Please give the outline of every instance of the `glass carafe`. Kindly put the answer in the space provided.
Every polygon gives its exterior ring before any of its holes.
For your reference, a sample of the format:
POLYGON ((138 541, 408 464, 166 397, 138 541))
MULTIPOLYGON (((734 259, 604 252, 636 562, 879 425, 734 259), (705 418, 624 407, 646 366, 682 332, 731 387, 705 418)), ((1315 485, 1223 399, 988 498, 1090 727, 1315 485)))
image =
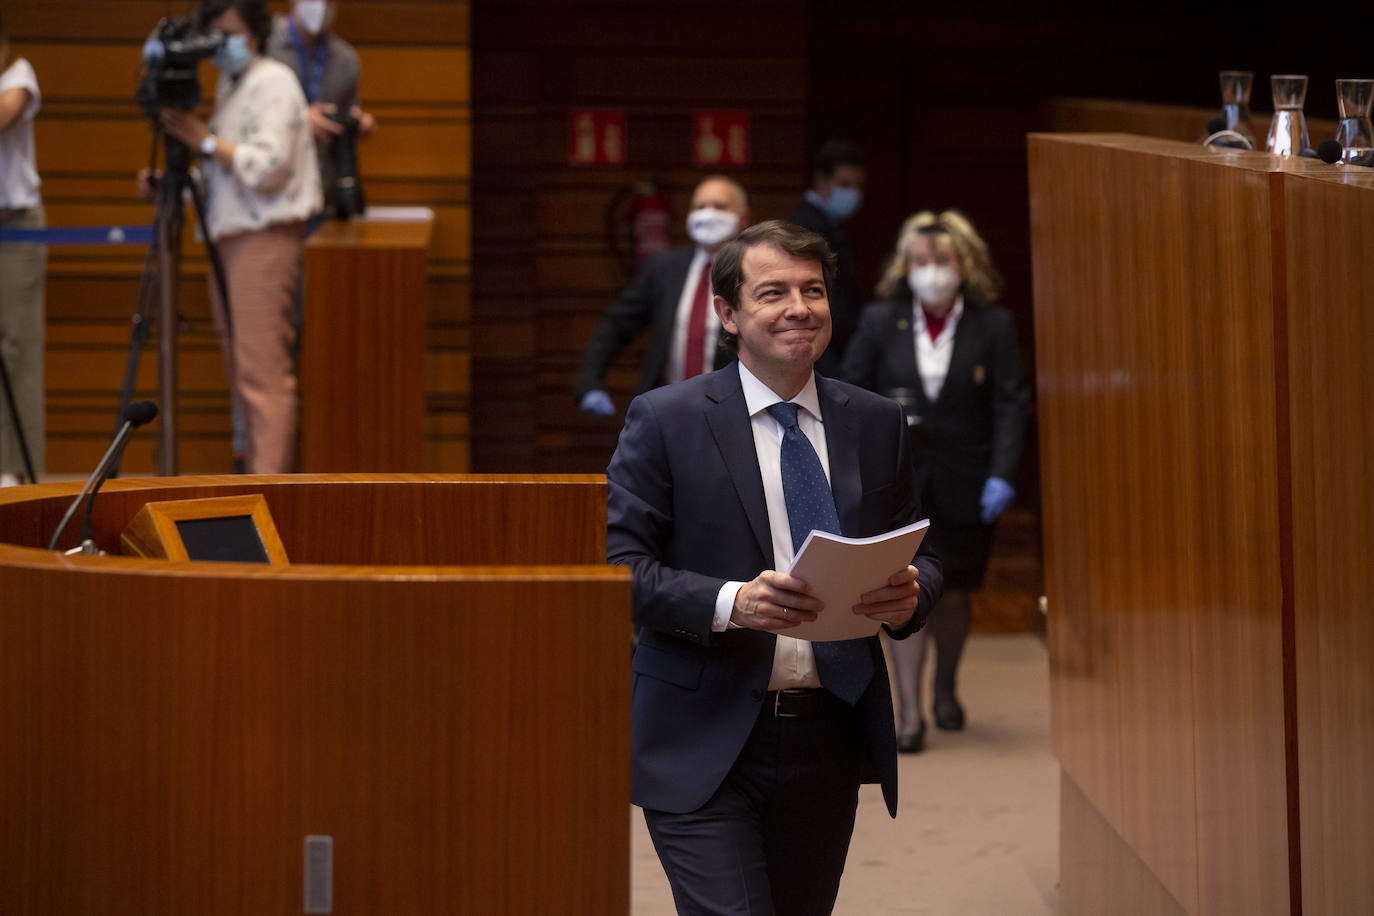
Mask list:
POLYGON ((1303 110, 1307 85, 1306 75, 1280 74, 1271 76, 1271 87, 1275 110, 1266 142, 1266 151, 1285 156, 1296 156, 1309 147, 1309 138, 1303 110))
POLYGON ((1222 101, 1221 115, 1226 123, 1226 128, 1243 136, 1254 145, 1255 139, 1249 105, 1254 73, 1248 71, 1226 70, 1220 72, 1219 79, 1222 101))
POLYGON ((1374 128, 1371 124, 1370 115, 1371 104, 1374 100, 1374 79, 1338 79, 1336 82, 1340 120, 1335 138, 1345 148, 1341 159, 1347 162, 1374 153, 1374 128))

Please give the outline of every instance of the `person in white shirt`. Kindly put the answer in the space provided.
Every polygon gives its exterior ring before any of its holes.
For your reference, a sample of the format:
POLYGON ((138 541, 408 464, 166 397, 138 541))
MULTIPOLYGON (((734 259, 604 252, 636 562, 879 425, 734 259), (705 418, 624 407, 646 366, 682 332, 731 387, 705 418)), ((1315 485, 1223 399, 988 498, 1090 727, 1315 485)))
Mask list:
MULTIPOLYGON (((294 469, 298 403, 295 364, 294 292, 298 283, 307 219, 322 207, 321 182, 305 96, 292 69, 261 54, 272 25, 265 0, 203 0, 198 13, 199 24, 220 29, 228 37, 213 59, 220 72, 215 109, 208 125, 192 112, 169 108, 161 111, 160 122, 166 133, 199 153, 209 237, 218 247, 225 274, 231 319, 226 325, 224 304, 213 281, 210 291, 234 402, 245 422, 244 465, 249 473, 285 473, 294 469)), ((143 195, 152 196, 146 173, 140 173, 143 195)))
MULTIPOLYGON (((936 649, 933 714, 942 731, 964 727, 965 713, 956 696, 956 671, 972 618, 971 591, 983 585, 995 520, 1013 500, 1028 398, 1012 314, 993 304, 1003 285, 985 243, 962 212, 919 212, 905 221, 878 292, 884 300, 867 306, 845 355, 841 377, 903 403, 907 409, 918 490, 932 520, 928 538, 944 563, 946 589, 928 624, 936 649)), ((926 650, 923 632, 905 643, 892 643, 891 657, 899 694, 898 750, 915 753, 923 747, 925 723, 920 713, 922 661, 926 650)))
MULTIPOLYGON (((14 399, 13 412, 0 390, 0 486, 17 485, 26 471, 20 437, 13 421, 16 414, 35 474, 44 468, 44 301, 46 246, 30 242, 0 242, 0 346, 14 399)), ((36 164, 33 122, 42 102, 34 69, 27 60, 14 54, 8 41, 3 15, 0 9, 0 228, 41 228, 46 225, 36 164)))

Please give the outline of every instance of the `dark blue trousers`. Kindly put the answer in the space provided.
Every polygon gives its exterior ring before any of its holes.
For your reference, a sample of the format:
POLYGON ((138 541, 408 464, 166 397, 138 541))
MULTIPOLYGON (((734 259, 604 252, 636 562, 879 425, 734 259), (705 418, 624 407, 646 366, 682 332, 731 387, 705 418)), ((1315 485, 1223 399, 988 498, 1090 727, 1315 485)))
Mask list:
POLYGON ((767 701, 742 752, 717 792, 697 811, 679 814, 650 810, 644 812, 648 829, 671 885, 678 914, 748 914, 752 916, 807 916, 832 913, 853 829, 866 746, 862 724, 852 708, 826 692, 812 714, 797 718, 776 718, 773 705, 767 701))

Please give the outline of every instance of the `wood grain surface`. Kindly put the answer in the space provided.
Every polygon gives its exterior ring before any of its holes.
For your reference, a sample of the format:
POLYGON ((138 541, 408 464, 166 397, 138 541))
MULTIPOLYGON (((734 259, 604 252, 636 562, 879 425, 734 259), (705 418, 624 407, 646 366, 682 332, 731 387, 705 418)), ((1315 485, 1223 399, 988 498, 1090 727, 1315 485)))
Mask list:
MULTIPOLYGON (((222 477, 134 478, 109 481, 98 495, 91 532, 98 547, 117 554, 119 534, 147 501, 263 493, 292 564, 392 565, 605 564, 605 480, 597 475, 231 475, 222 477)), ((43 548, 80 486, 79 482, 0 490, 0 543, 43 548)), ((69 526, 59 548, 75 546, 78 526, 69 526)))
POLYGON ((1031 136, 1030 147, 1047 593, 1049 598, 1055 749, 1069 777, 1188 913, 1288 912, 1289 890, 1278 442, 1273 235, 1270 204, 1276 157, 1255 153, 1225 153, 1180 143, 1119 135, 1031 136))
MULTIPOLYGON (((605 484, 585 479, 511 481, 515 497, 491 494, 501 480, 385 479, 256 479, 258 490, 287 497, 272 506, 282 530, 358 527, 355 544, 391 540, 379 525, 398 524, 395 539, 424 546, 426 526, 400 523, 430 514, 459 540, 467 529, 511 548, 502 565, 384 566, 382 557, 357 557, 354 565, 292 565, 177 563, 116 557, 70 557, 31 547, 0 545, 0 726, 8 737, 0 752, 0 912, 287 914, 301 911, 303 837, 334 837, 334 913, 628 913, 629 577, 598 557, 605 484), (529 528, 525 540, 487 536, 504 526, 529 528), (445 485, 475 494, 463 507, 446 498, 445 485), (370 490, 375 511, 347 500, 370 490), (419 500, 398 499, 397 489, 421 491, 419 500), (530 566, 534 551, 550 559, 530 566), (589 506, 573 512, 576 494, 589 506)), ((106 532, 137 498, 232 494, 241 488, 233 477, 115 482, 99 526, 106 532)), ((37 527, 73 493, 73 485, 51 485, 0 494, 0 537, 7 541, 37 527)))
POLYGON ((1288 251, 1287 304, 1291 453, 1292 589, 1296 666, 1296 746, 1301 804, 1302 905, 1304 913, 1352 913, 1366 910, 1374 896, 1374 791, 1369 775, 1374 769, 1374 618, 1371 612, 1374 576, 1367 554, 1374 535, 1374 493, 1368 476, 1374 457, 1367 421, 1374 391, 1369 372, 1374 363, 1374 320, 1369 311, 1374 274, 1367 243, 1369 225, 1374 225, 1374 170, 1307 171, 1285 175, 1283 203, 1288 251))
POLYGON ((300 348, 299 377, 301 400, 299 469, 308 472, 416 472, 425 469, 425 274, 432 229, 430 220, 411 223, 347 223, 322 226, 306 247, 305 327, 300 348))

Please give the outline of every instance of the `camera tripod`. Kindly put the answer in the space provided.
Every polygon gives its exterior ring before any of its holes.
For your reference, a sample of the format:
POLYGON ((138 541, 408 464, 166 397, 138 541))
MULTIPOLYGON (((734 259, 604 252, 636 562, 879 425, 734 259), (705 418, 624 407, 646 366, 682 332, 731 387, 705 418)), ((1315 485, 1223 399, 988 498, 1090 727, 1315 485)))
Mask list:
MULTIPOLYGON (((156 186, 153 239, 146 252, 135 312, 131 319, 130 345, 119 407, 117 427, 133 397, 141 354, 156 319, 162 324, 158 344, 160 417, 157 468, 159 476, 175 476, 178 472, 177 449, 177 364, 178 304, 182 237, 184 228, 183 196, 190 197, 207 251, 210 269, 223 306, 226 338, 232 338, 231 314, 226 282, 218 251, 209 236, 202 193, 190 176, 191 154, 186 144, 155 129, 151 159, 155 167, 159 140, 164 148, 166 169, 156 186)), ((116 465, 108 476, 119 476, 116 465)))

